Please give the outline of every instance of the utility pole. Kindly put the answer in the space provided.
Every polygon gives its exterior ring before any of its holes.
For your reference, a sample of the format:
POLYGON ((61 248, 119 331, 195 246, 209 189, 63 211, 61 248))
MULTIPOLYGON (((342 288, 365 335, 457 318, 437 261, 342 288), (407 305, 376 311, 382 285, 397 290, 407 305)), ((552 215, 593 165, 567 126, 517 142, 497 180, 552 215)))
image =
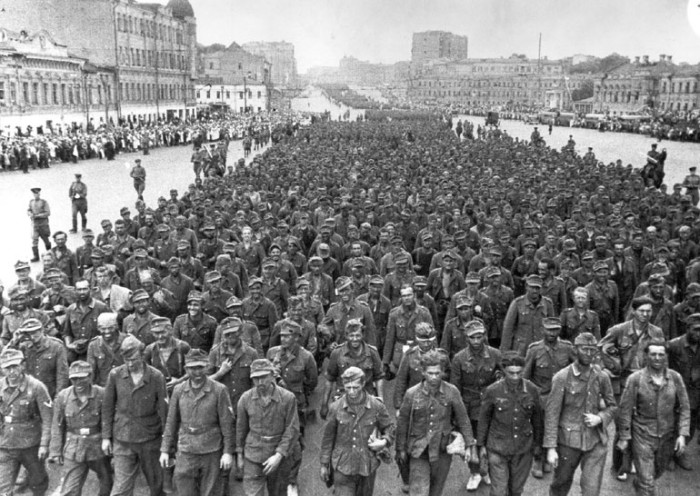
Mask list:
POLYGON ((538 52, 538 88, 537 93, 539 98, 541 99, 541 51, 542 39, 542 35, 543 34, 539 33, 538 52))

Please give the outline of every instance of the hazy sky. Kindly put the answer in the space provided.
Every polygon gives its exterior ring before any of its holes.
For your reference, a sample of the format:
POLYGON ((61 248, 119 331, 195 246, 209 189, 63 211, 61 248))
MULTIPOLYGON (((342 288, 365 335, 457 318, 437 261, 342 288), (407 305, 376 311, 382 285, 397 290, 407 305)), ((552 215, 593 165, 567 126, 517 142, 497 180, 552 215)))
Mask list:
MULTIPOLYGON (((190 0, 197 18, 198 39, 202 44, 256 41, 286 41, 294 43, 299 72, 304 73, 309 67, 321 65, 337 66, 341 56, 351 55, 365 61, 390 63, 410 59, 412 33, 427 30, 442 30, 469 36, 469 58, 507 56, 515 52, 537 57, 538 33, 542 32, 542 55, 557 59, 579 53, 604 56, 615 51, 627 56, 648 55, 655 61, 661 53, 674 55, 674 61, 700 62, 700 36, 694 32, 689 21, 687 0, 347 0, 190 0)), ((698 9, 697 25, 700 31, 700 0, 693 0, 693 6, 698 9)))

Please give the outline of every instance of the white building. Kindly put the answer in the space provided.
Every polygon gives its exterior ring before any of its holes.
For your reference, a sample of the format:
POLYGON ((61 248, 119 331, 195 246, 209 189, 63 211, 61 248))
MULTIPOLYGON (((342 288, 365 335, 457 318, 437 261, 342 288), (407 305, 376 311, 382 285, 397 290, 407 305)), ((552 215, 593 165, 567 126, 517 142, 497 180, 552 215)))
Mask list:
POLYGON ((239 84, 235 85, 227 84, 213 84, 200 84, 195 87, 196 99, 198 107, 226 107, 235 113, 242 113, 246 112, 255 113, 268 110, 269 106, 269 96, 268 87, 264 84, 255 83, 251 84, 239 84))

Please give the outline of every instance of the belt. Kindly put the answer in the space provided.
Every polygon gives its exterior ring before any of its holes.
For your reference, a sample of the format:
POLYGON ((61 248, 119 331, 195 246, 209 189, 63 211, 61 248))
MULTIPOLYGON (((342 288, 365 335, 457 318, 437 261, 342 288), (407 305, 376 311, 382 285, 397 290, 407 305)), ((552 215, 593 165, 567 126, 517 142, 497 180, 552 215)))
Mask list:
POLYGON ((253 432, 248 433, 252 436, 256 437, 258 440, 263 441, 279 441, 283 435, 264 436, 254 432, 253 432))
POLYGON ((9 416, 4 416, 3 419, 4 423, 9 424, 9 423, 16 424, 32 423, 35 419, 35 417, 31 418, 24 418, 9 416))
POLYGON ((186 426, 181 426, 181 430, 188 434, 195 435, 203 434, 218 427, 218 425, 200 426, 186 426))
POLYGON ((81 436, 88 436, 96 434, 101 433, 101 427, 97 426, 93 426, 92 427, 88 427, 74 428, 68 429, 69 433, 81 436))

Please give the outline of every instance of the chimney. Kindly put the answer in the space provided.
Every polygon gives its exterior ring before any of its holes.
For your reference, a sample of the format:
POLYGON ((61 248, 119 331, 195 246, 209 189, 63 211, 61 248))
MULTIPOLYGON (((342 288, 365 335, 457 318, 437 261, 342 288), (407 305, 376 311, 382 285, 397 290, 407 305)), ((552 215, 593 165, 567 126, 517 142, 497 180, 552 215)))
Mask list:
POLYGON ((635 56, 634 64, 637 65, 640 63, 640 56, 635 56))
POLYGON ((666 56, 664 55, 666 54, 660 54, 659 56, 659 60, 660 62, 664 62, 666 56))
POLYGON ((641 58, 643 58, 643 63, 644 65, 648 65, 649 63, 649 56, 647 55, 645 55, 641 58))

